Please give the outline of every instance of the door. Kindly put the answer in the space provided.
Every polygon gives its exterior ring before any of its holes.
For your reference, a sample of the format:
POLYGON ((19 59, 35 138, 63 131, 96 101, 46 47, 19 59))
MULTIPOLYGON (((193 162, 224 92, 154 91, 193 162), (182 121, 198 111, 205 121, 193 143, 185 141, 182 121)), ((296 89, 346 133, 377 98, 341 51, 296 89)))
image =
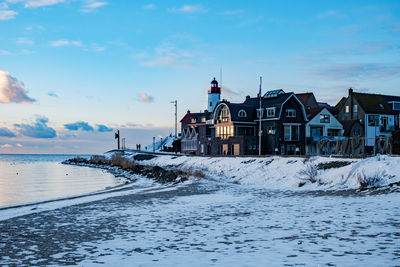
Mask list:
POLYGON ((234 147, 233 151, 234 149, 234 155, 239 155, 240 153, 240 144, 234 144, 233 147, 234 145, 233 149, 234 147))

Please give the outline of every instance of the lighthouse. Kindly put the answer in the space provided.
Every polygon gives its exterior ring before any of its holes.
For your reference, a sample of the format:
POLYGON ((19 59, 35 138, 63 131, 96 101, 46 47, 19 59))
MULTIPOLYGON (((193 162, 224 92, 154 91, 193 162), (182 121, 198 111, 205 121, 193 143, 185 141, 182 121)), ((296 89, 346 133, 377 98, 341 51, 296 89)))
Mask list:
POLYGON ((213 81, 211 83, 211 87, 209 91, 208 92, 208 111, 213 113, 214 109, 220 100, 221 90, 221 89, 218 85, 218 83, 214 77, 213 81))

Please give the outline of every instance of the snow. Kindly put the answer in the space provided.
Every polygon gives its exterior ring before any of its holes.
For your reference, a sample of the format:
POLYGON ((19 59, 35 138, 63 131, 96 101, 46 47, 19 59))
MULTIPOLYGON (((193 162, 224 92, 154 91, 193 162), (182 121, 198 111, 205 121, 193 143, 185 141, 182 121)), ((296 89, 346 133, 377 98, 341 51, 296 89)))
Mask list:
MULTIPOLYGON (((237 182, 241 184, 260 186, 264 188, 282 190, 338 190, 357 189, 361 187, 362 182, 371 180, 370 186, 382 186, 400 182, 400 157, 381 155, 374 157, 362 159, 323 157, 314 157, 310 158, 273 156, 269 157, 209 157, 187 156, 158 155, 151 160, 141 161, 140 164, 149 165, 156 165, 168 168, 177 168, 189 171, 200 171, 206 175, 208 179, 220 179, 230 182, 237 182), (348 162, 347 166, 324 169, 318 169, 319 164, 335 163, 336 162, 348 162), (312 183, 309 176, 305 172, 306 168, 314 169, 317 175, 313 178, 318 182, 312 183), (304 182, 304 186, 298 186, 304 182)), ((132 157, 137 153, 127 153, 126 157, 132 157)))
MULTIPOLYGON (((173 136, 168 136, 158 141, 154 142, 155 152, 161 152, 163 148, 164 147, 171 148, 173 147, 173 143, 174 141, 180 139, 173 136)), ((142 148, 144 151, 153 152, 153 144, 150 144, 142 148)))

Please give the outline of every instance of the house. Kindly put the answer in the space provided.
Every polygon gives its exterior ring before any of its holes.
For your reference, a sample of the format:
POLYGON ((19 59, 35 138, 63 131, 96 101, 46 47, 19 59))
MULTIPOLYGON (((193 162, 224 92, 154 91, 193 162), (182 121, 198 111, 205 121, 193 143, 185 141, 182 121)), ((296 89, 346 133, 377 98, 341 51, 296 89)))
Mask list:
POLYGON ((319 105, 313 93, 312 92, 308 92, 306 93, 300 93, 296 94, 296 96, 303 104, 306 110, 317 108, 319 107, 319 105))
POLYGON ((269 91, 261 98, 261 110, 260 107, 260 97, 251 98, 249 95, 243 103, 231 103, 227 101, 221 101, 214 110, 212 118, 212 137, 200 139, 200 149, 204 154, 219 155, 253 155, 259 153, 259 140, 258 136, 261 118, 261 150, 262 154, 281 154, 285 155, 304 154, 305 148, 305 142, 304 129, 307 119, 304 106, 294 93, 286 93, 282 89, 269 91))
POLYGON ((327 108, 323 107, 320 107, 308 110, 307 111, 308 121, 306 124, 305 132, 306 138, 306 154, 312 155, 321 154, 329 154, 333 153, 334 148, 336 145, 336 141, 343 139, 343 127, 341 123, 337 120, 327 108))
POLYGON ((181 144, 181 152, 187 154, 199 154, 199 139, 209 137, 211 136, 210 120, 212 115, 212 111, 215 107, 220 101, 221 88, 218 85, 218 83, 214 77, 211 83, 211 87, 208 93, 208 110, 204 110, 204 112, 194 113, 187 111, 184 117, 180 120, 181 124, 181 131, 182 135, 181 144))
POLYGON ((355 92, 350 88, 348 92, 348 97, 342 98, 336 106, 338 121, 351 120, 357 120, 364 126, 365 144, 368 152, 372 151, 378 137, 390 136, 395 128, 395 117, 397 113, 392 108, 397 106, 395 100, 391 107, 385 96, 376 94, 358 93, 355 92))

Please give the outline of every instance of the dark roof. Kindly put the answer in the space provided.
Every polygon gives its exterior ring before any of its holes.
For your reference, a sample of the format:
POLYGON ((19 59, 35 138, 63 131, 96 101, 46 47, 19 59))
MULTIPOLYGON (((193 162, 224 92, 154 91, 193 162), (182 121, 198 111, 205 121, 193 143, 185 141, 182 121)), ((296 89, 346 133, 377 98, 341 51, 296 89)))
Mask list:
POLYGON ((380 114, 395 114, 388 103, 387 102, 383 95, 374 94, 358 93, 353 92, 353 96, 358 102, 360 106, 361 106, 365 113, 380 114))
POLYGON ((328 103, 324 102, 317 102, 318 106, 320 107, 324 107, 328 109, 332 108, 328 103))
POLYGON ((318 108, 313 108, 306 110, 306 112, 308 120, 310 120, 316 116, 320 111, 324 109, 323 107, 316 107, 318 108))
POLYGON ((243 104, 231 103, 225 103, 228 107, 230 111, 231 116, 231 120, 233 121, 250 122, 248 121, 252 122, 255 120, 256 116, 256 111, 253 106, 243 104), (245 111, 247 116, 245 117, 239 117, 238 115, 240 110, 244 110, 245 111))
POLYGON ((400 102, 400 96, 394 96, 386 95, 382 95, 383 98, 388 102, 393 102, 391 101, 400 102))
POLYGON ((352 128, 353 126, 353 125, 357 123, 361 125, 361 123, 357 120, 342 120, 344 121, 339 121, 342 123, 344 131, 343 135, 345 136, 349 136, 352 128))
POLYGON ((201 118, 205 117, 207 121, 210 117, 211 113, 209 112, 203 112, 201 113, 188 113, 182 118, 180 122, 183 123, 191 123, 192 118, 194 118, 196 119, 196 123, 201 123, 201 118))
POLYGON ((342 99, 335 105, 335 109, 340 110, 344 107, 346 100, 347 102, 347 97, 342 97, 342 99))

